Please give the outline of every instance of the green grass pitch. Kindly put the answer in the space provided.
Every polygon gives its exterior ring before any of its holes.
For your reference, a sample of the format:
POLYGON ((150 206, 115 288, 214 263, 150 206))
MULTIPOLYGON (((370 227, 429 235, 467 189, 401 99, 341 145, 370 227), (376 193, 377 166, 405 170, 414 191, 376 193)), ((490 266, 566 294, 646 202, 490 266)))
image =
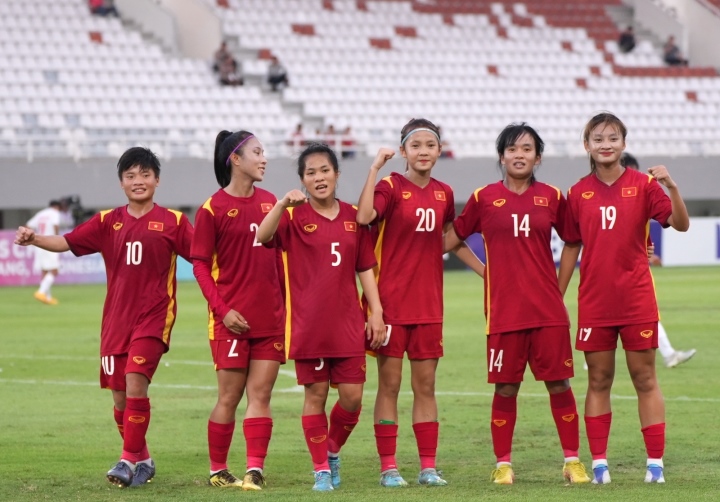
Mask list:
MULTIPOLYGON (((633 390, 619 350, 613 405, 614 418, 609 454, 613 483, 606 486, 566 486, 561 475, 562 455, 543 385, 533 381, 529 373, 521 390, 513 459, 517 482, 512 486, 495 486, 489 481, 494 462, 488 426, 492 388, 486 382, 484 352, 481 280, 467 272, 446 273, 445 304, 445 356, 440 362, 437 383, 441 430, 438 463, 450 485, 442 488, 411 487, 389 491, 378 486, 378 464, 371 422, 376 376, 370 359, 364 411, 359 424, 343 451, 343 487, 331 494, 312 493, 312 466, 301 431, 300 416, 302 396, 294 384, 292 363, 283 367, 273 399, 275 427, 266 466, 268 489, 257 493, 222 490, 206 486, 208 470, 206 431, 207 418, 215 400, 215 380, 206 339, 205 303, 195 283, 179 283, 178 318, 173 334, 171 351, 165 356, 151 387, 153 414, 147 442, 159 469, 153 483, 137 489, 117 489, 105 481, 105 473, 117 460, 122 446, 113 421, 111 394, 98 388, 98 337, 104 286, 65 286, 53 288, 60 305, 52 308, 32 300, 33 288, 0 288, 0 500, 197 500, 208 501, 237 499, 362 501, 369 500, 448 500, 557 501, 630 500, 677 501, 720 500, 720 383, 716 361, 720 360, 720 267, 656 269, 654 273, 664 324, 676 349, 698 348, 698 353, 692 361, 670 370, 658 365, 658 374, 667 404, 666 486, 643 484, 645 456, 633 390)), ((419 467, 410 421, 411 396, 406 372, 400 404, 399 470, 413 483, 419 467)), ((244 470, 244 446, 239 426, 228 462, 237 474, 244 470)), ((573 384, 581 412, 586 383, 581 354, 576 354, 576 374, 573 384)), ((577 273, 568 295, 568 308, 574 318, 577 273)), ((581 459, 589 465, 589 453, 581 424, 581 459)))

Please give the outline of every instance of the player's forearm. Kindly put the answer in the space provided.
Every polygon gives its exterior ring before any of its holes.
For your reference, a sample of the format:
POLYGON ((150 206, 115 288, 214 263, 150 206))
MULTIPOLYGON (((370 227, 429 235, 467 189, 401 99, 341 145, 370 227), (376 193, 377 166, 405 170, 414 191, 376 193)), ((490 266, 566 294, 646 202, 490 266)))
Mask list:
POLYGON ((683 232, 687 231, 690 225, 688 211, 676 185, 668 190, 672 206, 672 213, 667 222, 676 230, 683 232))
POLYGON ((71 250, 64 236, 56 235, 51 235, 45 236, 36 234, 32 243, 32 245, 45 250, 58 253, 71 250))
POLYGON ((377 284, 375 281, 373 269, 371 269, 358 273, 363 292, 368 302, 369 310, 374 314, 378 314, 382 315, 383 310, 381 304, 377 284))
POLYGON ((225 303, 220 295, 216 284, 211 274, 210 262, 199 259, 193 259, 193 272, 203 295, 206 299, 211 310, 218 319, 223 319, 231 309, 225 303))
POLYGON ((452 250, 459 259, 479 276, 484 278, 485 266, 466 243, 462 242, 452 250))
POLYGON ((561 256, 558 274, 558 283, 561 294, 563 298, 566 291, 578 260, 581 248, 581 243, 571 244, 566 243, 562 251, 561 256))
POLYGON ((257 241, 263 244, 269 242, 273 237, 278 228, 281 217, 286 208, 282 205, 282 201, 278 201, 271 210, 265 217, 259 226, 256 237, 257 237, 257 241))
POLYGON ((369 172, 368 177, 361 193, 358 204, 358 209, 356 217, 357 222, 362 225, 368 225, 374 220, 377 214, 373 206, 374 202, 374 192, 378 170, 371 168, 369 172))

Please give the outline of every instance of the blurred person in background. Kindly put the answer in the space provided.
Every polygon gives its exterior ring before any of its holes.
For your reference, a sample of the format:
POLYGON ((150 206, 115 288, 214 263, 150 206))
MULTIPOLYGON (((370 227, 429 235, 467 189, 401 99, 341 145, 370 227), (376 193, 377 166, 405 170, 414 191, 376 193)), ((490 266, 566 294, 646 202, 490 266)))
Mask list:
POLYGON ((618 41, 618 47, 622 53, 629 53, 634 49, 636 45, 636 41, 634 32, 632 26, 628 26, 620 35, 618 41))
MULTIPOLYGON (((48 251, 37 247, 34 251, 34 263, 33 267, 34 271, 40 272, 42 276, 39 288, 33 295, 35 299, 43 303, 51 305, 58 305, 58 300, 52 297, 51 288, 59 271, 59 254, 54 252, 48 251)), ((48 207, 38 212, 27 222, 26 226, 32 229, 36 235, 43 236, 53 236, 58 235, 61 224, 61 201, 51 200, 48 207)))
POLYGON ((279 61, 277 57, 273 56, 270 64, 268 68, 267 81, 271 87, 272 91, 277 91, 285 87, 289 86, 289 80, 286 69, 279 61))

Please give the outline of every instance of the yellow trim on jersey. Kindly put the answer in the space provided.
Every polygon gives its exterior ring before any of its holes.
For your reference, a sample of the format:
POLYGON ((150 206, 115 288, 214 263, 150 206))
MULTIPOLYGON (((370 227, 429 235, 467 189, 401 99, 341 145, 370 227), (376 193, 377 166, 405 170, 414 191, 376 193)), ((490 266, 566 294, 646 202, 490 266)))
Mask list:
POLYGON ((650 183, 654 178, 653 176, 648 174, 647 176, 648 178, 648 183, 650 183))
POLYGON ((167 292, 170 299, 166 315, 165 325, 163 330, 162 339, 165 344, 168 344, 171 330, 175 319, 174 308, 175 304, 174 291, 174 283, 176 264, 176 253, 172 253, 171 258, 171 264, 167 280, 167 292))
POLYGON ((557 199, 559 200, 561 199, 562 191, 558 188, 552 185, 547 185, 549 186, 555 190, 556 190, 557 194, 557 199))
POLYGON ((389 176, 382 178, 381 181, 385 181, 392 187, 390 188, 394 188, 394 186, 391 179, 391 176, 389 176))
POLYGON ((176 210, 168 209, 168 211, 175 215, 178 226, 179 225, 183 214, 182 212, 176 210))
MULTIPOLYGON (((214 340, 214 322, 215 324, 214 315, 211 309, 208 305, 208 335, 210 340, 214 340)), ((219 270, 217 258, 217 252, 214 252, 212 258, 211 276, 216 284, 219 276, 219 270)))
POLYGON ((285 209, 289 214, 290 219, 292 220, 293 219, 293 215, 294 207, 289 207, 285 209))
POLYGON ((283 267, 285 280, 286 302, 286 312, 285 335, 285 344, 286 358, 289 358, 291 342, 291 302, 290 281, 288 267, 288 260, 287 251, 283 250, 282 253, 283 267))
POLYGON ((211 197, 204 202, 206 203, 203 203, 202 208, 208 210, 213 216, 215 215, 211 205, 212 197, 211 197))
POLYGON ((113 211, 112 209, 108 210, 103 210, 99 212, 100 216, 100 219, 101 223, 104 222, 104 219, 107 214, 113 211))
POLYGON ((479 197, 479 192, 483 190, 483 189, 487 187, 487 185, 484 186, 479 188, 478 188, 474 191, 473 195, 475 199, 476 202, 479 202, 478 195, 479 197))
POLYGON ((376 282, 379 282, 380 275, 382 262, 382 248, 385 228, 386 224, 386 220, 382 220, 378 226, 379 232, 378 239, 374 251, 377 263, 376 267, 373 268, 376 282))

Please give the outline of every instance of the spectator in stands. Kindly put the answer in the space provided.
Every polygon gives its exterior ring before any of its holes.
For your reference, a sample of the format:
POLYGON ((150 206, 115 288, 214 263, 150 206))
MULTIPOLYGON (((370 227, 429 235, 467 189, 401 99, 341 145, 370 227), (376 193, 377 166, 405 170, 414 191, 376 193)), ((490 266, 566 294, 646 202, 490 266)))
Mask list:
POLYGON ((350 126, 347 126, 344 130, 342 134, 341 145, 342 143, 342 158, 353 158, 356 153, 356 142, 352 134, 350 126))
POLYGON ((224 58, 220 63, 219 68, 219 80, 222 85, 233 86, 239 86, 243 85, 244 81, 242 76, 238 70, 238 65, 234 58, 228 54, 224 58))
POLYGON ((273 91, 277 91, 282 83, 283 88, 289 85, 289 80, 286 69, 279 61, 277 57, 273 57, 270 65, 268 69, 268 76, 267 80, 273 91))
POLYGON ((232 58, 232 54, 230 52, 227 47, 227 42, 223 41, 220 46, 218 50, 214 54, 213 65, 213 69, 215 72, 219 72, 222 62, 228 57, 232 58))
POLYGON ((302 123, 297 123, 295 130, 291 134, 288 143, 290 146, 293 154, 295 155, 299 154, 306 144, 306 139, 304 135, 302 123))
POLYGON ((634 48, 636 44, 635 35, 632 26, 628 26, 620 35, 618 42, 619 48, 622 53, 627 53, 631 52, 634 48))
POLYGON ((328 125, 328 126, 323 134, 323 143, 329 146, 334 150, 339 150, 338 145, 339 138, 333 124, 328 125))
POLYGON ((118 17, 119 17, 119 13, 114 5, 114 0, 88 0, 88 4, 90 12, 95 15, 104 16, 112 15, 118 17))
POLYGON ((679 48, 676 44, 674 36, 671 35, 666 42, 664 48, 664 60, 668 65, 673 66, 688 66, 688 60, 683 58, 679 48))

